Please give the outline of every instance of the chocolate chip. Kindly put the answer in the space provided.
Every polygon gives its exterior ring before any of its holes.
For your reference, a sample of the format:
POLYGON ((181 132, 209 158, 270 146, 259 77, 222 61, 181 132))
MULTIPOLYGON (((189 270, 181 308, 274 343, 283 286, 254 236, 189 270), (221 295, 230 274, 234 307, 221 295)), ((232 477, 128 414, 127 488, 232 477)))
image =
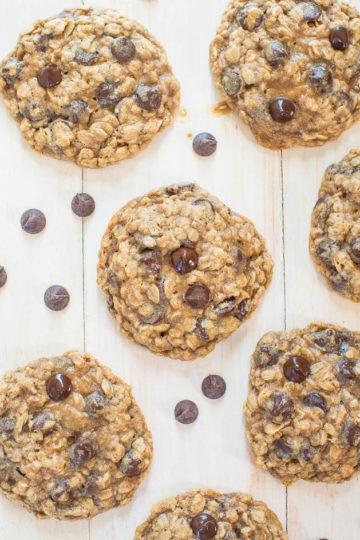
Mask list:
POLYGON ((139 85, 136 90, 135 96, 138 104, 142 109, 149 111, 154 111, 159 109, 162 100, 162 96, 161 92, 157 89, 146 85, 139 85))
POLYGON ((246 317, 248 314, 248 309, 247 300, 242 300, 239 304, 235 312, 234 311, 234 315, 239 321, 243 321, 246 317))
POLYGON ((80 99, 71 101, 63 110, 62 116, 67 119, 71 122, 75 124, 81 123, 82 124, 87 124, 89 120, 91 112, 89 105, 84 101, 80 99))
POLYGON ((56 311, 60 311, 66 308, 70 300, 70 296, 67 290, 63 286, 57 285, 53 285, 47 289, 44 295, 44 301, 47 307, 51 310, 56 311))
POLYGON ((83 49, 79 47, 78 49, 77 47, 74 57, 74 61, 80 64, 88 66, 91 66, 97 63, 99 56, 97 52, 88 52, 83 49))
POLYGON ((175 195, 175 194, 187 191, 193 192, 195 187, 195 183, 186 183, 182 184, 175 184, 168 186, 165 188, 165 192, 169 195, 175 195))
POLYGON ((280 356, 280 353, 272 346, 268 344, 261 344, 256 347, 254 354, 254 359, 255 363, 258 367, 262 367, 271 366, 277 363, 280 356))
POLYGON ((2 64, 1 71, 1 75, 6 82, 8 86, 13 86, 15 82, 19 79, 20 74, 23 68, 23 63, 18 60, 18 59, 14 57, 10 57, 2 64))
POLYGON ((49 42, 53 37, 53 35, 51 34, 41 34, 36 41, 36 48, 41 52, 46 52, 47 48, 48 48, 49 42))
POLYGON ((83 438, 78 441, 72 450, 72 454, 70 460, 71 464, 75 469, 83 465, 92 459, 95 455, 95 450, 93 444, 91 440, 86 438, 83 438))
POLYGON ((156 273, 160 273, 160 272, 162 268, 162 257, 161 252, 158 248, 153 250, 147 249, 142 254, 140 258, 140 262, 148 267, 152 272, 156 273))
POLYGON ((349 446, 355 446, 359 445, 360 441, 360 427, 353 423, 349 422, 350 423, 345 423, 342 430, 342 435, 345 440, 349 446))
POLYGON ((47 393, 50 398, 54 401, 58 402, 64 400, 69 396, 72 391, 72 385, 71 381, 67 375, 62 373, 52 375, 47 381, 46 386, 47 393))
POLYGON ((334 266, 333 259, 333 250, 336 246, 336 243, 332 243, 329 239, 325 239, 319 243, 316 247, 316 254, 319 259, 331 270, 336 271, 336 267, 334 266))
POLYGON ((357 238, 353 243, 350 248, 350 256, 353 262, 358 266, 360 266, 360 238, 357 238))
POLYGON ((107 80, 101 84, 96 90, 96 94, 100 107, 105 108, 113 109, 119 101, 121 97, 119 93, 119 89, 117 84, 110 80, 107 80))
POLYGON ((303 20, 309 23, 313 23, 317 21, 321 15, 322 14, 322 10, 319 5, 314 2, 310 1, 305 1, 307 2, 301 2, 300 5, 303 11, 303 20))
POLYGON ((218 529, 218 524, 215 518, 205 513, 201 513, 192 518, 191 523, 191 528, 196 537, 200 540, 209 540, 215 537, 218 529))
POLYGON ((350 381, 356 380, 356 375, 354 372, 355 362, 345 357, 342 358, 335 364, 334 369, 335 377, 340 383, 345 384, 350 381))
POLYGON ((215 137, 210 133, 205 132, 201 132, 194 137, 193 144, 193 149, 195 153, 201 156, 209 156, 213 154, 216 150, 217 146, 217 141, 215 137))
POLYGON ((310 373, 310 364, 308 360, 304 357, 299 355, 289 357, 283 367, 283 371, 286 378, 290 381, 298 383, 303 382, 307 378, 310 373))
POLYGON ((7 273, 4 267, 2 266, 0 266, 0 288, 1 288, 6 284, 7 280, 7 273))
POLYGON ((73 197, 71 204, 71 207, 73 211, 77 216, 82 217, 87 217, 93 213, 95 209, 95 202, 93 198, 89 194, 85 193, 79 193, 73 197))
POLYGON ((122 459, 118 464, 118 466, 121 471, 125 476, 130 477, 138 476, 142 471, 141 467, 142 463, 140 459, 133 459, 133 453, 134 455, 133 448, 126 453, 122 459))
POLYGON ((240 72, 236 70, 227 68, 222 72, 221 79, 221 85, 224 90, 226 94, 233 98, 237 96, 242 86, 242 80, 240 72))
POLYGON ((192 309, 200 309, 206 307, 210 300, 210 291, 206 285, 199 282, 195 282, 194 284, 190 285, 186 291, 184 298, 185 303, 192 309))
POLYGON ((291 443, 291 439, 290 439, 286 437, 280 437, 282 438, 278 439, 274 442, 274 447, 275 453, 278 458, 283 460, 290 459, 291 456, 293 452, 292 444, 291 443))
POLYGON ((273 422, 280 424, 290 419, 295 413, 295 409, 294 402, 288 394, 280 392, 274 392, 268 401, 266 407, 271 417, 273 422))
POLYGON ((246 255, 242 249, 238 246, 233 246, 233 257, 234 265, 237 271, 237 272, 242 273, 245 269, 247 265, 248 261, 248 259, 246 255))
POLYGON ((332 329, 325 329, 317 331, 311 334, 311 338, 315 345, 319 348, 326 352, 330 353, 334 352, 338 352, 341 344, 341 340, 339 338, 338 334, 332 329))
POLYGON ((71 495, 71 490, 70 483, 69 479, 63 478, 59 478, 54 481, 54 484, 50 491, 50 496, 53 501, 58 502, 61 500, 61 502, 66 502, 70 499, 71 495))
POLYGON ((200 317, 202 318, 197 319, 194 330, 195 335, 202 341, 209 341, 209 336, 207 332, 206 328, 204 324, 207 319, 204 318, 204 317, 200 317))
POLYGON ((177 421, 183 424, 189 424, 194 422, 197 418, 199 413, 197 405, 193 401, 189 400, 182 400, 176 405, 174 413, 175 413, 175 417, 177 421))
POLYGON ((129 39, 123 36, 121 36, 113 42, 111 47, 111 51, 113 55, 119 63, 124 63, 129 61, 135 56, 136 50, 134 43, 129 39))
POLYGON ((202 381, 202 391, 205 396, 210 399, 218 399, 224 395, 226 390, 226 385, 225 381, 221 376, 217 375, 209 375, 202 381))
POLYGON ((330 92, 332 88, 333 81, 333 77, 331 72, 329 68, 323 63, 319 63, 311 67, 308 73, 308 79, 314 88, 317 93, 321 94, 330 92))
POLYGON ((235 20, 237 24, 242 26, 243 29, 250 31, 252 31, 258 27, 259 27, 263 20, 264 14, 263 10, 254 3, 248 2, 245 7, 237 12, 235 16, 235 20))
POLYGON ((3 433, 7 435, 13 432, 15 428, 15 424, 14 421, 7 417, 1 417, 0 420, 0 434, 4 434, 3 433))
POLYGON ((51 121, 54 115, 47 108, 44 104, 40 104, 35 101, 30 101, 32 102, 27 102, 22 111, 22 114, 32 123, 33 127, 44 127, 48 125, 51 121))
POLYGON ((29 422, 30 431, 34 432, 35 431, 40 431, 44 432, 51 431, 55 424, 55 420, 53 412, 44 411, 35 414, 30 417, 29 422))
POLYGON ((107 401, 104 394, 100 391, 95 391, 85 396, 84 400, 86 412, 90 415, 94 415, 103 410, 104 410, 107 401))
POLYGON ((165 309, 162 305, 158 304, 153 304, 153 310, 151 314, 149 315, 139 315, 139 317, 142 323, 152 325, 157 323, 162 319, 163 319, 165 313, 165 309))
POLYGON ((313 447, 315 446, 311 445, 308 439, 305 439, 302 443, 299 454, 301 459, 302 458, 307 462, 313 462, 314 458, 321 448, 313 447))
POLYGON ((225 299, 214 307, 213 310, 215 314, 219 317, 222 317, 232 312, 236 306, 236 302, 235 297, 230 297, 225 299))
POLYGON ((62 80, 62 72, 57 66, 53 65, 47 65, 40 69, 37 73, 37 78, 39 85, 45 88, 52 88, 60 84, 62 80))
POLYGON ((37 234, 41 232, 45 228, 46 224, 46 219, 44 214, 40 210, 34 209, 29 209, 22 214, 21 219, 21 226, 24 231, 30 234, 37 234))
POLYGON ((286 44, 276 40, 268 44, 264 51, 264 55, 269 64, 273 67, 277 67, 284 64, 290 56, 290 52, 289 48, 286 44))
POLYGON ((347 28, 341 26, 337 26, 330 31, 329 39, 333 49, 338 50, 344 50, 348 47, 349 43, 349 34, 347 28))
POLYGON ((293 119, 295 115, 295 104, 291 100, 287 98, 280 97, 271 101, 269 105, 269 110, 270 114, 274 121, 281 123, 287 122, 293 119))
POLYGON ((198 256, 194 248, 188 247, 180 247, 171 253, 170 258, 172 266, 175 270, 177 272, 182 275, 188 273, 197 268, 198 264, 198 256))
POLYGON ((311 407, 316 407, 321 409, 326 413, 328 407, 327 406, 327 402, 325 397, 321 394, 319 392, 313 391, 306 395, 303 399, 304 406, 305 405, 311 407))

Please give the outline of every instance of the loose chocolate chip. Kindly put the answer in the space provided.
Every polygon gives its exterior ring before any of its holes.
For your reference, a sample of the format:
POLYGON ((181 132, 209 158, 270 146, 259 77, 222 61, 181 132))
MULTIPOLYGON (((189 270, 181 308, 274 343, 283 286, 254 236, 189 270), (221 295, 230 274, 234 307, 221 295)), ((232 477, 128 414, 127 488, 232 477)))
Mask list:
POLYGON ((283 367, 283 371, 286 378, 290 381, 298 383, 303 382, 307 378, 310 373, 310 362, 304 357, 299 355, 297 356, 291 356, 286 362, 283 367))
POLYGON ((15 428, 15 424, 14 421, 7 417, 1 417, 0 420, 0 434, 4 434, 3 433, 7 435, 13 432, 15 428))
POLYGON ((235 98, 238 94, 241 88, 242 84, 242 80, 240 72, 236 70, 232 69, 226 69, 222 72, 221 79, 221 85, 224 90, 229 97, 235 98))
POLYGON ((243 321, 248 314, 248 307, 247 302, 248 301, 244 300, 242 301, 241 301, 236 310, 234 313, 234 315, 239 321, 243 321))
POLYGON ((62 373, 52 375, 47 381, 46 386, 47 393, 50 398, 54 401, 58 402, 64 400, 69 396, 72 391, 72 385, 71 381, 67 375, 62 373))
POLYGON ((303 20, 309 23, 313 23, 317 21, 321 15, 322 14, 322 10, 319 5, 314 2, 310 1, 305 1, 307 2, 301 2, 301 7, 303 11, 303 20))
POLYGON ((159 109, 162 100, 162 96, 161 92, 157 89, 146 85, 139 85, 136 90, 135 96, 138 104, 142 109, 149 111, 154 111, 159 109))
POLYGON ((85 409, 88 414, 93 415, 94 415, 100 411, 104 410, 104 409, 106 405, 106 399, 104 394, 100 391, 95 391, 85 396, 84 400, 85 402, 85 409))
POLYGON ((0 266, 0 288, 1 288, 6 284, 7 280, 7 273, 4 267, 2 266, 0 266))
POLYGON ((219 317, 222 317, 230 313, 234 310, 236 303, 236 301, 234 297, 229 297, 221 302, 213 308, 214 313, 219 317))
POLYGON ((360 238, 357 238, 353 243, 351 246, 350 251, 350 256, 354 263, 358 266, 360 266, 360 238))
POLYGON ((205 513, 201 513, 192 518, 191 523, 191 528, 196 537, 200 540, 209 540, 215 537, 218 529, 218 524, 215 518, 205 513))
POLYGON ((295 105, 289 98, 280 97, 271 101, 269 105, 269 110, 270 114, 274 121, 281 123, 287 122, 293 119, 295 115, 295 105))
POLYGON ((245 7, 237 12, 235 16, 235 20, 237 24, 241 25, 244 30, 252 31, 256 28, 262 23, 264 16, 263 10, 254 3, 248 2, 245 7))
POLYGON ((113 42, 111 47, 111 51, 113 55, 119 63, 124 63, 129 61, 135 56, 136 50, 134 43, 129 39, 123 36, 121 36, 113 42))
POLYGON ((356 375, 354 372, 355 362, 345 357, 342 358, 335 364, 334 369, 335 376, 338 381, 343 384, 356 379, 356 375))
POLYGON ((193 144, 193 149, 195 153, 201 156, 209 156, 213 154, 216 150, 217 146, 217 141, 215 137, 210 133, 205 132, 201 132, 194 137, 193 144))
POLYGON ((206 285, 199 282, 195 282, 194 284, 190 285, 186 291, 184 298, 185 303, 192 309, 200 309, 206 307, 210 300, 210 291, 206 285))
POLYGON ((56 311, 60 311, 66 308, 70 300, 70 296, 67 290, 63 286, 57 285, 53 285, 47 289, 44 295, 44 301, 47 307, 51 310, 56 311))
POLYGON ((202 381, 202 391, 205 396, 210 399, 218 399, 224 395, 226 390, 226 385, 225 381, 221 376, 217 375, 209 375, 202 381))
POLYGON ((151 314, 149 315, 139 315, 139 317, 142 323, 152 325, 157 323, 163 318, 165 313, 165 309, 162 305, 158 304, 153 304, 153 310, 151 314))
POLYGON ((277 363, 280 356, 280 353, 272 346, 268 344, 261 344, 256 347, 254 354, 254 358, 255 364, 259 367, 271 366, 277 363))
POLYGON ((105 108, 113 109, 119 101, 121 97, 119 93, 118 85, 113 82, 112 80, 107 80, 99 86, 96 90, 96 94, 100 107, 105 108))
POLYGON ((204 324, 206 320, 204 317, 200 317, 202 318, 197 319, 194 330, 194 332, 200 340, 205 341, 209 341, 209 336, 207 332, 206 328, 204 324))
POLYGON ((322 409, 326 414, 327 408, 327 402, 325 397, 321 394, 319 392, 313 391, 306 395, 303 399, 303 403, 307 406, 312 407, 316 407, 322 409))
POLYGON ((119 463, 118 466, 121 471, 125 476, 130 477, 138 476, 142 471, 141 467, 142 463, 140 459, 134 459, 133 456, 134 453, 132 449, 127 452, 119 463))
POLYGON ((40 69, 37 73, 37 78, 39 85, 45 88, 52 88, 60 84, 62 80, 62 72, 57 66, 53 65, 47 65, 40 69))
POLYGON ((30 417, 29 423, 30 431, 34 432, 35 431, 47 431, 54 427, 55 421, 53 413, 45 411, 41 412, 35 414, 30 417))
POLYGON ((46 219, 44 214, 40 210, 34 209, 29 209, 22 214, 21 219, 21 226, 24 231, 30 234, 37 234, 41 232, 45 228, 46 224, 46 219))
POLYGON ((337 26, 330 31, 329 39, 333 49, 338 50, 344 50, 348 47, 349 43, 349 34, 347 28, 341 26, 337 26))
POLYGON ((67 119, 71 122, 75 124, 81 123, 82 124, 87 124, 89 120, 91 111, 89 105, 84 101, 80 99, 71 101, 63 110, 62 116, 67 119))
POLYGON ((198 256, 194 248, 188 247, 180 247, 171 253, 170 257, 171 263, 175 271, 182 275, 188 273, 197 268, 198 264, 198 256))
POLYGON ((71 207, 73 211, 77 216, 82 217, 87 217, 93 213, 95 209, 95 202, 93 198, 89 194, 85 193, 79 193, 73 197, 71 204, 71 207))
POLYGON ((157 249, 152 250, 148 249, 143 252, 140 258, 140 262, 148 267, 152 272, 156 273, 160 273, 160 272, 162 268, 162 258, 161 251, 157 249))
POLYGON ((280 424, 290 419, 294 415, 295 409, 294 402, 288 394, 280 392, 274 392, 269 400, 266 407, 271 417, 273 422, 280 424))
POLYGON ((182 400, 176 405, 174 413, 175 413, 175 417, 177 421, 183 424, 189 424, 194 422, 197 418, 199 413, 197 405, 193 401, 189 400, 182 400))
POLYGON ((345 423, 342 430, 342 435, 345 440, 349 446, 355 446, 359 445, 360 441, 360 427, 353 423, 348 422, 350 423, 345 423))
POLYGON ((1 75, 6 82, 8 86, 13 86, 16 81, 18 80, 23 67, 23 63, 18 60, 18 59, 14 57, 10 57, 2 64, 1 71, 1 75))
POLYGON ((330 92, 332 88, 333 81, 333 77, 331 72, 329 68, 323 63, 319 63, 311 67, 308 73, 308 79, 314 88, 317 93, 321 94, 330 92))
POLYGON ((245 269, 247 265, 248 261, 248 259, 246 255, 242 249, 238 246, 233 246, 233 255, 234 265, 237 271, 237 272, 242 273, 245 269))
POLYGON ((70 461, 72 465, 75 469, 91 460, 95 455, 95 450, 92 441, 89 439, 85 438, 79 440, 74 447, 72 453, 70 461))
POLYGON ((88 52, 83 49, 79 47, 78 49, 77 47, 74 57, 74 61, 78 63, 83 65, 90 66, 95 65, 98 60, 99 56, 97 52, 88 52))
POLYGON ((269 64, 273 67, 277 67, 284 64, 290 56, 290 52, 289 48, 286 44, 279 41, 273 41, 266 47, 264 51, 264 55, 269 64))

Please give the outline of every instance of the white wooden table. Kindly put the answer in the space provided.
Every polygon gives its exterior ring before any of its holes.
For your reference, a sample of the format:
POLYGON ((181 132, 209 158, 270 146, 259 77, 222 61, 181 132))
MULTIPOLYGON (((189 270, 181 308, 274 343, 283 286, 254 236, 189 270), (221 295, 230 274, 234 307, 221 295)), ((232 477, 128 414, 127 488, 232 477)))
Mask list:
MULTIPOLYGON (((86 349, 129 382, 153 432, 155 450, 152 470, 129 506, 99 515, 91 522, 39 521, 4 498, 0 498, 0 540, 132 540, 136 525, 145 519, 152 504, 162 498, 196 487, 209 487, 223 491, 242 490, 267 502, 287 528, 291 540, 360 540, 360 482, 356 480, 337 486, 299 482, 286 490, 279 481, 255 467, 246 442, 243 425, 242 404, 246 396, 250 354, 259 338, 268 330, 305 325, 312 320, 323 320, 359 329, 360 307, 330 291, 315 270, 307 250, 310 216, 324 169, 360 143, 360 125, 354 126, 336 141, 319 148, 272 152, 256 144, 249 131, 233 115, 217 116, 212 111, 218 100, 208 65, 208 46, 214 35, 227 0, 97 0, 96 5, 114 8, 146 25, 166 48, 170 62, 182 86, 182 115, 143 152, 137 158, 100 171, 81 170, 74 165, 34 154, 22 141, 16 125, 0 104, 0 262, 8 271, 8 283, 0 292, 0 372, 39 357, 59 354, 73 348, 86 349), (96 263, 101 237, 112 214, 129 200, 159 186, 193 179, 210 190, 235 210, 251 218, 266 240, 275 262, 274 279, 259 308, 246 324, 205 359, 187 363, 157 357, 122 337, 106 308, 106 302, 96 283, 96 263), (65 311, 57 313, 47 310, 42 299, 45 289, 51 284, 63 284, 71 294, 71 303, 65 311), (22 211, 33 207, 41 209, 47 216, 47 227, 41 235, 31 236, 22 231, 19 222, 22 211), (209 158, 199 158, 193 153, 188 135, 210 130, 218 140, 217 153, 209 158), (225 398, 215 403, 201 395, 201 380, 210 373, 220 373, 229 385, 225 398), (200 413, 197 423, 183 427, 174 421, 173 410, 177 400, 191 398, 199 404, 200 413), (96 200, 96 212, 83 222, 71 212, 70 203, 74 193, 89 192, 96 200)), ((52 15, 71 6, 68 0, 1 0, 0 58, 14 47, 19 32, 34 20, 52 15)), ((72 7, 81 6, 81 0, 72 0, 72 7)))

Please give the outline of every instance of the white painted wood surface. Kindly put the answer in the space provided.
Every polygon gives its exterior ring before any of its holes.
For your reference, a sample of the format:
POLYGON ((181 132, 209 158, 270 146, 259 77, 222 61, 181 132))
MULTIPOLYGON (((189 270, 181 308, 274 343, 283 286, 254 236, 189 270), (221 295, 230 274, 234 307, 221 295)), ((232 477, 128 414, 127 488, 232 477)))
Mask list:
MULTIPOLYGON (((110 511, 89 522, 39 521, 1 496, 0 503, 0 539, 61 540, 132 540, 136 526, 146 518, 152 504, 162 498, 196 487, 210 487, 223 491, 242 490, 264 500, 277 514, 288 531, 291 540, 360 540, 360 514, 356 502, 360 495, 360 483, 356 480, 337 486, 299 482, 287 490, 277 480, 255 467, 247 446, 243 427, 242 404, 246 396, 250 354, 261 335, 267 330, 306 325, 313 318, 359 328, 360 307, 329 291, 311 263, 307 248, 310 215, 324 169, 360 142, 359 126, 355 126, 335 142, 320 148, 272 152, 256 145, 249 131, 233 115, 217 116, 211 111, 219 99, 214 87, 208 65, 208 45, 214 34, 227 0, 98 0, 95 5, 116 8, 147 26, 165 46, 170 61, 182 87, 182 109, 186 112, 135 159, 100 171, 81 170, 72 165, 37 155, 25 146, 15 124, 0 105, 0 263, 8 270, 8 283, 0 292, 0 371, 24 364, 37 357, 58 354, 72 348, 85 348, 132 385, 134 394, 143 410, 154 436, 154 460, 150 474, 127 507, 110 511), (258 310, 241 329, 206 358, 192 363, 184 363, 156 357, 122 337, 106 308, 104 299, 96 284, 96 263, 101 237, 112 214, 130 199, 154 188, 178 181, 194 180, 210 190, 235 210, 251 218, 266 240, 275 262, 274 279, 258 310), (41 297, 48 286, 56 283, 66 286, 71 294, 70 306, 61 313, 49 312, 41 297), (212 132, 218 138, 218 150, 214 156, 204 159, 194 155, 188 135, 204 130, 212 132), (48 227, 39 235, 32 237, 22 231, 19 224, 21 213, 32 206, 46 213, 48 227), (201 380, 209 373, 223 374, 229 386, 226 395, 218 402, 208 401, 201 393, 201 380), (185 398, 198 402, 200 413, 198 421, 189 427, 175 424, 172 410, 177 401, 185 398), (83 222, 71 213, 70 204, 73 195, 82 190, 93 195, 97 204, 95 213, 83 222)), ((69 0, 1 0, 0 58, 10 51, 22 29, 36 19, 49 16, 70 6, 69 0)), ((81 6, 81 0, 73 0, 72 7, 81 6)))

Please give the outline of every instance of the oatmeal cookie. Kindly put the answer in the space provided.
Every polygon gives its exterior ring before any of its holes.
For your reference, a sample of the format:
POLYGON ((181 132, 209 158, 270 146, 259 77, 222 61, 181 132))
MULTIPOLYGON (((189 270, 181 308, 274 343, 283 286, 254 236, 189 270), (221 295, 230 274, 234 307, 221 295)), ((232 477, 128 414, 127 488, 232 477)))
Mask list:
POLYGON ((360 88, 360 17, 355 7, 332 0, 320 0, 315 2, 308 0, 232 0, 225 11, 216 35, 210 47, 210 62, 216 84, 228 104, 250 128, 259 143, 271 149, 289 148, 297 145, 314 146, 335 138, 359 118, 360 104, 359 96, 360 88))
POLYGON ((202 540, 233 540, 237 539, 276 540, 289 540, 276 515, 261 501, 254 500, 250 495, 239 493, 222 494, 209 490, 193 490, 157 503, 152 509, 150 517, 137 529, 133 540, 191 540, 195 538, 202 540))
POLYGON ((89 354, 73 351, 59 357, 34 361, 24 368, 7 372, 0 382, 0 487, 3 494, 35 514, 39 518, 75 519, 90 518, 103 511, 129 503, 135 491, 145 477, 152 458, 152 439, 142 414, 131 393, 130 387, 112 373, 110 369, 101 365, 89 354))
POLYGON ((173 122, 174 113, 179 101, 179 86, 168 63, 164 49, 146 29, 136 22, 127 19, 114 10, 104 9, 83 8, 66 11, 55 17, 39 21, 20 35, 16 48, 2 63, 0 70, 0 89, 8 109, 18 123, 24 139, 36 151, 60 159, 70 160, 82 167, 101 168, 134 156, 149 144, 155 135, 173 122))
POLYGON ((288 485, 299 479, 337 483, 347 480, 358 473, 360 462, 360 333, 322 323, 313 323, 303 329, 280 332, 270 332, 264 335, 258 343, 252 358, 248 396, 244 406, 247 436, 256 458, 256 463, 288 485))
POLYGON ((271 279, 273 263, 262 238, 249 220, 233 212, 216 198, 195 184, 171 186, 157 190, 131 201, 114 215, 103 238, 99 255, 98 274, 98 283, 107 296, 109 308, 124 334, 155 353, 183 360, 191 360, 209 353, 217 343, 227 338, 253 312, 271 279))
POLYGON ((339 293, 356 302, 360 302, 360 150, 353 150, 339 162, 328 167, 324 175, 319 192, 319 198, 313 210, 310 235, 310 252, 317 268, 326 278, 330 286, 339 293))

